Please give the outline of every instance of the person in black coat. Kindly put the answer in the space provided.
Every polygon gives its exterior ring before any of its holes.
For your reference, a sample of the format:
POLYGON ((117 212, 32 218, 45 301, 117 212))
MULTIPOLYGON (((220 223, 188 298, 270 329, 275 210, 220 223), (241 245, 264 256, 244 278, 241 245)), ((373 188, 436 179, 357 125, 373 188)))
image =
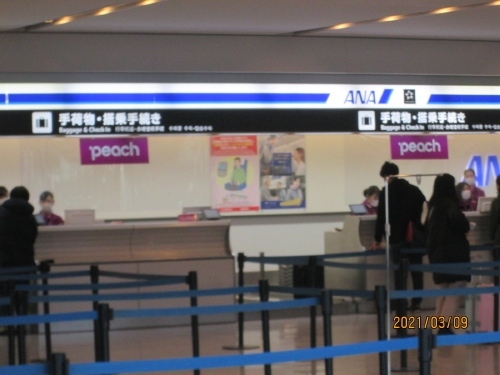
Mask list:
MULTIPOLYGON (((461 210, 455 188, 455 178, 447 173, 435 178, 433 195, 429 202, 429 211, 426 223, 428 229, 427 246, 427 252, 430 264, 449 263, 465 263, 470 262, 470 246, 466 236, 470 228, 469 222, 461 210)), ((433 281, 441 288, 458 288, 465 287, 466 283, 471 280, 471 275, 458 275, 433 273, 433 281)), ((436 317, 444 316, 445 319, 456 314, 460 301, 460 296, 437 297, 436 304, 436 317)), ((453 333, 449 328, 439 329, 439 334, 446 334, 453 333)))
POLYGON ((497 198, 494 199, 491 205, 490 216, 490 237, 494 244, 494 246, 500 246, 500 175, 496 177, 497 198))
MULTIPOLYGON (((426 200, 419 188, 402 179, 390 177, 388 185, 389 191, 389 222, 391 230, 389 239, 393 255, 392 259, 395 263, 399 262, 400 257, 399 250, 403 248, 416 247, 425 247, 424 231, 421 221, 421 216, 423 204, 426 200), (410 239, 409 227, 413 234, 410 239)), ((379 198, 375 231, 375 241, 372 246, 372 249, 378 249, 385 233, 386 212, 385 211, 385 186, 380 193, 379 198)), ((399 169, 395 163, 385 162, 380 171, 380 176, 385 180, 388 176, 399 175, 399 169)), ((413 290, 419 290, 423 289, 423 272, 411 271, 413 290)), ((422 264, 422 259, 423 255, 417 254, 411 254, 407 256, 410 264, 422 264)), ((419 310, 422 298, 413 298, 411 302, 411 310, 419 310)), ((395 279, 396 285, 396 289, 401 289, 399 282, 399 272, 396 271, 395 279)))
POLYGON ((37 222, 33 215, 34 208, 29 202, 29 191, 24 187, 20 186, 13 189, 10 194, 10 199, 6 200, 0 207, 0 267, 19 267, 35 265, 34 258, 34 244, 38 233, 37 222))

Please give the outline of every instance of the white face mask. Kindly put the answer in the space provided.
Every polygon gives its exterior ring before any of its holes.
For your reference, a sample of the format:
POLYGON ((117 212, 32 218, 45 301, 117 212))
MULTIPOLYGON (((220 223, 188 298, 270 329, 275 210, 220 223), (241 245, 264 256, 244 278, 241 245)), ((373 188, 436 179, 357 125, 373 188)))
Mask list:
POLYGON ((461 193, 461 195, 463 200, 468 200, 471 196, 471 191, 469 190, 463 190, 461 193))
POLYGON ((469 178, 465 178, 465 182, 470 186, 476 185, 475 184, 475 178, 473 177, 467 177, 469 178))
POLYGON ((379 201, 377 198, 376 200, 374 200, 371 202, 371 206, 374 207, 378 207, 379 203, 379 201))
POLYGON ((53 204, 49 203, 42 203, 41 205, 42 211, 46 212, 47 213, 51 213, 52 211, 53 204))

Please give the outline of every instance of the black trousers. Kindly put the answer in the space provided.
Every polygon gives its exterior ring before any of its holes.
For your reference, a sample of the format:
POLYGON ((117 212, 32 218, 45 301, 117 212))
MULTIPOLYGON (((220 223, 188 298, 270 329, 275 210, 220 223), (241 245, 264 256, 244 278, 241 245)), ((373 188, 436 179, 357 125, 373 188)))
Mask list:
MULTIPOLYGON (((401 249, 406 248, 412 248, 411 244, 404 243, 402 244, 392 245, 392 259, 394 264, 399 264, 400 260, 404 257, 408 259, 410 265, 421 265, 423 256, 422 254, 401 254, 401 249)), ((412 286, 413 290, 422 290, 424 285, 423 278, 423 272, 417 271, 410 271, 412 282, 412 286)), ((394 272, 395 282, 395 290, 403 290, 404 288, 401 272, 399 269, 394 272)), ((411 306, 416 306, 420 304, 423 298, 420 297, 416 297, 411 300, 411 306)), ((406 309, 406 300, 401 300, 401 303, 404 303, 406 309)))

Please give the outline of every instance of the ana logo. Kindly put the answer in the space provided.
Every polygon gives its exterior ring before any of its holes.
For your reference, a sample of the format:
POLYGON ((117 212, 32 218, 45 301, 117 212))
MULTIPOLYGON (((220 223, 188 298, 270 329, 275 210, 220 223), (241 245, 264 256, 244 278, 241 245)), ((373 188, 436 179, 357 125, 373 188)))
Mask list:
POLYGON ((120 164, 145 163, 149 162, 147 138, 103 138, 99 139, 80 139, 80 145, 81 161, 83 165, 106 164, 120 164))
POLYGON ((447 136, 391 136, 390 140, 391 146, 391 155, 392 159, 448 159, 447 136))
POLYGON ((370 90, 350 90, 347 95, 345 99, 344 104, 366 105, 369 104, 387 104, 392 93, 394 89, 385 89, 382 93, 377 103, 376 93, 374 90, 368 91, 370 90))
POLYGON ((479 186, 488 186, 491 180, 495 183, 496 176, 500 175, 500 167, 497 155, 490 155, 486 156, 486 161, 483 165, 483 158, 479 155, 473 155, 470 160, 465 169, 474 169, 476 176, 476 184, 479 186))

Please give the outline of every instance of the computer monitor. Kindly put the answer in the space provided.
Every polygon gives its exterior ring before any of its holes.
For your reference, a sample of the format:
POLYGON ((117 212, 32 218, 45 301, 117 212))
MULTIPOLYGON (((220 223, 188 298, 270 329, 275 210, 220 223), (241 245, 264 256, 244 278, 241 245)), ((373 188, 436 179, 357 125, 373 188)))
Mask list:
POLYGON ((209 206, 194 206, 190 207, 184 207, 182 211, 182 214, 193 214, 197 215, 198 219, 196 220, 202 220, 206 219, 204 212, 206 210, 211 210, 213 209, 209 206))
POLYGON ((496 198, 490 197, 479 197, 477 207, 477 211, 481 213, 488 213, 491 211, 491 207, 492 201, 496 198))
POLYGON ((221 218, 219 211, 216 209, 207 209, 203 210, 203 215, 206 220, 217 220, 221 218))
POLYGON ((182 212, 182 214, 203 214, 203 211, 212 208, 209 206, 193 206, 189 207, 183 207, 182 212))
POLYGON ((365 206, 362 204, 350 204, 349 206, 352 214, 357 215, 363 215, 367 214, 367 210, 365 206))
POLYGON ((43 215, 44 214, 39 213, 34 215, 36 221, 39 226, 43 225, 47 225, 46 221, 43 215))
POLYGON ((78 210, 65 210, 65 224, 70 225, 90 225, 95 224, 95 210, 89 209, 82 209, 78 210))

